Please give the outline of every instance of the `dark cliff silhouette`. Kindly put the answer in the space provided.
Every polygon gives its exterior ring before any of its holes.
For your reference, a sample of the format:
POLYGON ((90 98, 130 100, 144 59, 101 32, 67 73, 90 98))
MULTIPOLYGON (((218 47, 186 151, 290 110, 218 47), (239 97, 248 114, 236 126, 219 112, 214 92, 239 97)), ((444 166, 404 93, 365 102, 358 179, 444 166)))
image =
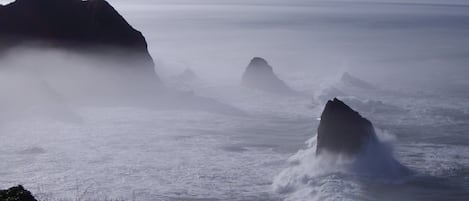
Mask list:
POLYGON ((37 201, 29 191, 25 189, 24 188, 23 186, 19 185, 20 186, 13 187, 6 190, 0 190, 0 201, 37 201))
POLYGON ((100 54, 106 56, 110 56, 112 60, 116 60, 120 63, 125 62, 126 66, 141 69, 154 74, 154 63, 147 49, 147 43, 142 33, 133 28, 109 3, 104 0, 90 0, 86 1, 78 0, 16 0, 16 1, 0 7, 0 54, 12 47, 23 45, 31 46, 39 48, 47 47, 58 48, 62 48, 86 54, 100 54))
POLYGON ((371 122, 352 109, 343 102, 335 98, 332 100, 328 101, 322 114, 320 124, 318 128, 317 143, 317 149, 316 153, 319 154, 324 151, 332 153, 336 153, 350 155, 357 153, 368 143, 377 140, 374 128, 371 122))
POLYGON ((265 59, 258 57, 254 57, 250 62, 243 75, 242 80, 242 85, 251 88, 258 89, 264 91, 275 93, 286 94, 291 94, 296 93, 281 80, 277 76, 274 72, 272 67, 269 65, 265 59))

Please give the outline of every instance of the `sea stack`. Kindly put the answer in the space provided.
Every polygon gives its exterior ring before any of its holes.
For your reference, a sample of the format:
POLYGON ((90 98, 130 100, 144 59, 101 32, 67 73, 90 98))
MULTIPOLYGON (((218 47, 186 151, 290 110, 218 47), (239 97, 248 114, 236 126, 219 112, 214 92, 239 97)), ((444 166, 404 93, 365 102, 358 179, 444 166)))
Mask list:
POLYGON ((29 191, 25 189, 24 188, 23 186, 19 185, 20 186, 13 187, 6 190, 0 190, 0 201, 37 201, 29 191))
POLYGON ((242 80, 242 85, 249 88, 257 89, 268 92, 284 94, 291 94, 295 92, 281 80, 277 76, 274 72, 272 67, 268 63, 265 59, 258 57, 254 57, 250 62, 243 75, 242 80))
POLYGON ((6 5, 0 5, 0 55, 13 47, 22 46, 35 47, 41 50, 44 48, 56 48, 83 54, 88 55, 94 55, 107 56, 105 58, 116 61, 124 64, 130 68, 139 69, 148 73, 154 74, 154 63, 147 49, 147 43, 142 33, 133 28, 106 0, 18 0, 6 5))
POLYGON ((352 155, 360 151, 364 146, 373 141, 378 141, 372 123, 337 98, 332 99, 328 101, 322 114, 320 123, 318 128, 317 143, 317 148, 316 153, 319 154, 325 152, 337 154, 352 155))

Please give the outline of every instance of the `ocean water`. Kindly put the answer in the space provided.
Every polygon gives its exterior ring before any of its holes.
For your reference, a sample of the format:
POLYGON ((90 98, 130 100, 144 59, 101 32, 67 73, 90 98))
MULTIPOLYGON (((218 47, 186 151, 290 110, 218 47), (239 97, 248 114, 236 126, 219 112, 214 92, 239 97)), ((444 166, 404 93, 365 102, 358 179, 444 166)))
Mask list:
MULTIPOLYGON (((13 115, 11 103, 3 101, 0 125, 0 189, 22 184, 41 200, 97 200, 114 199, 152 201, 157 200, 286 200, 290 201, 313 200, 469 200, 469 106, 467 92, 467 59, 468 7, 458 4, 413 3, 299 2, 288 3, 257 1, 253 3, 227 1, 223 3, 203 2, 116 1, 115 6, 133 25, 144 33, 149 42, 151 52, 158 64, 156 70, 171 89, 189 91, 236 108, 243 113, 218 112, 220 110, 170 109, 122 106, 103 106, 48 104, 46 108, 55 112, 44 112, 44 104, 29 108, 21 108, 24 113, 13 115), (338 156, 315 156, 315 137, 320 115, 326 101, 337 96, 374 123, 380 142, 369 146, 354 159, 338 156), (265 57, 281 78, 301 95, 288 97, 240 88, 240 77, 250 58, 255 56, 265 57), (345 71, 377 87, 373 89, 364 89, 340 80, 345 71), (192 68, 198 76, 197 80, 186 81, 172 79, 186 68, 192 68)), ((4 81, 1 90, 5 101, 18 96, 3 93, 13 89, 6 86, 12 82, 4 81)), ((23 82, 23 87, 37 86, 36 82, 23 82)))
MULTIPOLYGON (((211 112, 183 110, 153 110, 138 108, 95 108, 91 107, 75 108, 74 112, 81 118, 81 122, 71 122, 53 117, 26 117, 12 121, 3 121, 1 128, 2 137, 0 182, 4 188, 16 184, 23 184, 43 200, 66 199, 91 199, 120 198, 128 200, 397 200, 466 200, 469 193, 467 130, 466 120, 469 115, 463 112, 467 105, 460 108, 425 105, 429 98, 403 97, 379 99, 384 104, 391 104, 403 109, 396 112, 373 110, 361 113, 373 121, 382 144, 371 145, 354 160, 335 156, 314 156, 315 134, 320 113, 324 104, 316 103, 307 97, 281 97, 243 89, 237 99, 228 96, 234 106, 249 112, 244 115, 219 114, 211 112), (252 91, 248 97, 242 95, 252 91)), ((369 108, 384 107, 380 104, 364 104, 369 108)), ((350 97, 340 97, 347 103, 350 97)), ((461 99, 459 103, 465 105, 465 101, 461 99)))

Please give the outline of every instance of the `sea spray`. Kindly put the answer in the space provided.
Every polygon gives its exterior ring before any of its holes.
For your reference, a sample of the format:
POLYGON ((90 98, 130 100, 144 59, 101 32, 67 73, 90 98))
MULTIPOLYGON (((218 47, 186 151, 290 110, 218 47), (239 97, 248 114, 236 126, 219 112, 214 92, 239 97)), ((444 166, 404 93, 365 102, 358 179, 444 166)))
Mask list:
POLYGON ((368 198, 360 197, 366 189, 359 182, 364 180, 382 183, 399 183, 405 181, 408 176, 413 175, 411 171, 402 165, 393 157, 391 144, 395 137, 387 132, 381 130, 377 130, 379 140, 375 142, 369 143, 358 153, 352 157, 340 154, 327 153, 316 155, 316 135, 306 142, 307 148, 299 151, 288 159, 288 167, 278 174, 274 180, 273 187, 275 191, 285 197, 285 200, 293 200, 297 201, 304 200, 362 200, 368 198))

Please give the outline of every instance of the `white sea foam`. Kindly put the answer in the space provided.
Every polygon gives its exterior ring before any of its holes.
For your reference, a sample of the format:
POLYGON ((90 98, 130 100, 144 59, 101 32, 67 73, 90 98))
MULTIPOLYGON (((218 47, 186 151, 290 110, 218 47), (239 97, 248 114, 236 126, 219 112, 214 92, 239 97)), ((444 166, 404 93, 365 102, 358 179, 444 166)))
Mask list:
POLYGON ((379 135, 380 141, 375 143, 371 143, 355 157, 351 158, 343 155, 327 154, 316 155, 316 136, 307 141, 307 148, 299 151, 288 160, 288 167, 281 172, 274 180, 273 187, 275 191, 285 196, 286 200, 347 200, 356 198, 356 196, 363 196, 362 191, 364 190, 358 181, 363 180, 371 180, 382 183, 398 183, 402 182, 411 175, 411 171, 399 163, 393 156, 390 144, 395 138, 389 133, 381 130, 379 135))

